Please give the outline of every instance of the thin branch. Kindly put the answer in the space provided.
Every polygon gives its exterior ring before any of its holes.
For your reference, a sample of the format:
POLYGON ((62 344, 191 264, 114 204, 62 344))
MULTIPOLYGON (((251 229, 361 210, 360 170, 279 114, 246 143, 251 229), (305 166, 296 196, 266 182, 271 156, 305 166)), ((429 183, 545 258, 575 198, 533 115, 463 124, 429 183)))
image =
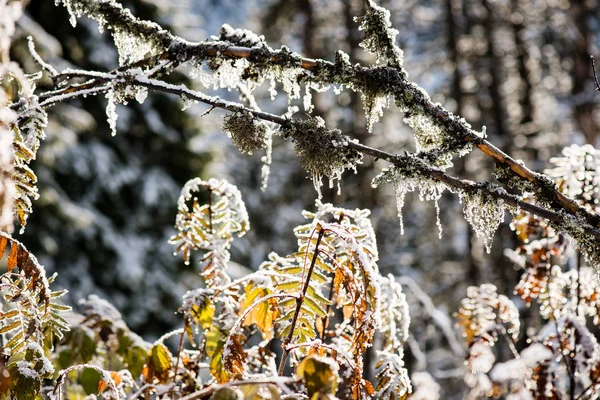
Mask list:
MULTIPOLYGON (((402 104, 411 111, 422 113, 460 143, 466 144, 471 143, 489 157, 512 171, 516 177, 533 185, 536 190, 535 197, 541 204, 549 204, 555 211, 563 209, 574 216, 582 215, 591 226, 600 227, 600 216, 581 207, 577 202, 562 193, 548 177, 531 170, 505 153, 482 137, 463 119, 456 117, 440 105, 433 102, 425 92, 415 84, 407 80, 407 73, 401 66, 383 67, 366 67, 359 65, 341 65, 327 61, 306 58, 285 48, 274 50, 266 46, 245 47, 233 46, 228 42, 219 41, 189 42, 170 33, 155 23, 138 19, 120 4, 111 2, 91 3, 85 0, 72 0, 76 5, 82 7, 83 13, 106 25, 109 30, 117 30, 126 32, 134 36, 141 37, 166 49, 162 54, 138 62, 144 63, 155 59, 170 60, 179 65, 190 60, 201 61, 212 58, 244 58, 261 69, 276 65, 285 68, 301 68, 307 70, 306 76, 299 76, 299 80, 309 81, 317 75, 321 84, 332 84, 351 85, 359 91, 366 87, 380 95, 390 95, 395 97, 397 103, 402 104)), ((132 66, 122 66, 126 69, 132 66)))
POLYGON ((590 56, 590 57, 592 65, 594 80, 596 87, 596 91, 600 91, 600 83, 598 80, 598 76, 596 70, 595 59, 593 55, 590 56))
POLYGON ((56 69, 51 65, 43 60, 43 59, 36 51, 34 42, 32 36, 27 36, 28 44, 28 48, 30 53, 36 62, 54 78, 58 73, 56 69))

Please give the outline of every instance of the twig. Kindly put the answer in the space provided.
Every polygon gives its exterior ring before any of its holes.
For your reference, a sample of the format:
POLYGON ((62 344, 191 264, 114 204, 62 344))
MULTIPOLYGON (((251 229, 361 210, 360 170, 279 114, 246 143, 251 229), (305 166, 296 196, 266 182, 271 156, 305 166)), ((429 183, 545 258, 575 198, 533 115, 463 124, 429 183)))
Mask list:
POLYGON ((58 73, 56 69, 51 65, 43 60, 41 56, 36 51, 34 42, 32 36, 27 36, 28 44, 28 48, 30 53, 36 62, 54 78, 58 73))
POLYGON ((596 70, 595 59, 593 55, 590 55, 590 57, 592 65, 593 72, 595 84, 596 86, 596 91, 600 91, 600 83, 598 80, 598 78, 596 70))

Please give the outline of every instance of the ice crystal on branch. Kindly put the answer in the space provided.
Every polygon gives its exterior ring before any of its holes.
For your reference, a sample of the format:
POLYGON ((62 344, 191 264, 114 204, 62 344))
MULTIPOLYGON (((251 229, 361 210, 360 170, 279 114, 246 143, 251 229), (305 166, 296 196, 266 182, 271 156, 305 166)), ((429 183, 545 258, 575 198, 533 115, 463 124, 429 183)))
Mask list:
POLYGON ((114 0, 103 0, 99 1, 89 0, 55 0, 56 5, 64 5, 70 15, 70 22, 74 27, 78 18, 86 16, 97 21, 101 32, 106 28, 111 31, 119 53, 119 63, 123 65, 141 60, 147 55, 156 55, 165 50, 168 45, 173 41, 174 37, 156 23, 140 20, 133 16, 130 11, 114 0))
POLYGON ((328 130, 325 126, 323 119, 317 117, 302 121, 296 121, 282 128, 281 133, 284 138, 289 138, 293 140, 296 153, 302 166, 310 175, 315 183, 315 188, 321 198, 320 189, 320 181, 322 176, 329 178, 331 187, 334 180, 340 180, 343 172, 348 169, 356 171, 356 167, 362 160, 362 154, 345 146, 351 139, 343 134, 338 130, 328 130))
POLYGON ((422 201, 434 201, 436 210, 436 220, 440 238, 442 233, 442 227, 440 217, 439 200, 446 188, 445 184, 423 176, 416 172, 411 162, 421 162, 416 159, 410 157, 406 159, 406 165, 401 167, 396 165, 384 170, 372 180, 372 186, 377 187, 382 184, 392 182, 396 197, 396 203, 400 225, 401 234, 404 234, 404 228, 402 211, 407 193, 419 190, 419 199, 422 201))
POLYGON ((238 112, 229 114, 223 119, 223 129, 231 139, 233 144, 241 153, 253 154, 254 151, 267 147, 267 138, 270 134, 267 123, 256 119, 253 115, 248 112, 238 112))
POLYGON ((253 48, 254 47, 262 48, 263 47, 268 47, 264 35, 258 35, 249 30, 243 29, 236 29, 232 28, 229 24, 225 24, 221 27, 219 40, 229 42, 237 46, 253 48))

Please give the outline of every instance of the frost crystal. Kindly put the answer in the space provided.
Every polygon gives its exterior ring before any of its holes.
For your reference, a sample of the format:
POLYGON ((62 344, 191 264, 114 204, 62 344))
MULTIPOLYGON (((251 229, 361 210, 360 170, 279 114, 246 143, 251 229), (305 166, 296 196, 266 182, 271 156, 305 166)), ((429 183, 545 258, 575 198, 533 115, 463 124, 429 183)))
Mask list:
POLYGON ((373 125, 383 116, 383 109, 389 107, 390 96, 386 94, 371 93, 362 91, 361 94, 361 98, 365 112, 365 116, 366 118, 368 131, 372 132, 373 125))
POLYGON ((495 233, 499 226, 504 221, 505 208, 503 200, 494 198, 480 190, 473 192, 459 192, 460 199, 463 204, 463 209, 466 220, 471 224, 477 236, 483 240, 487 253, 490 253, 493 240, 495 233))
POLYGON ((153 54, 158 52, 152 42, 146 38, 139 37, 122 30, 113 31, 113 38, 119 54, 119 64, 124 65, 136 62, 145 58, 148 53, 153 54))
POLYGON ((261 191, 265 191, 267 187, 268 183, 268 179, 270 175, 270 168, 272 161, 272 152, 273 134, 271 129, 269 129, 265 138, 266 154, 260 159, 263 163, 261 170, 262 183, 261 184, 261 191))

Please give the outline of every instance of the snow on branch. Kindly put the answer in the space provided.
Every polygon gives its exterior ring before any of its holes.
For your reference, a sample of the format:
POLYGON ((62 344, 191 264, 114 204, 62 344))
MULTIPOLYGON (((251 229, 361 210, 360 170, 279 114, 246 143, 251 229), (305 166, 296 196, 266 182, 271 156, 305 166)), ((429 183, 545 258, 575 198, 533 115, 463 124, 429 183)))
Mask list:
MULTIPOLYGON (((111 0, 56 0, 68 8, 73 16, 89 15, 114 33, 122 67, 116 70, 117 78, 105 76, 94 78, 82 86, 70 86, 41 97, 43 106, 69 98, 81 88, 90 94, 110 90, 109 99, 119 89, 114 81, 126 89, 135 86, 176 94, 186 100, 199 101, 237 113, 251 113, 251 136, 243 137, 229 130, 245 152, 264 147, 264 134, 253 118, 280 124, 282 136, 301 142, 289 132, 303 131, 307 124, 316 124, 310 134, 323 140, 336 162, 328 165, 316 161, 318 150, 295 146, 303 165, 319 187, 321 175, 337 180, 345 169, 353 169, 360 160, 360 153, 384 159, 405 170, 408 162, 416 176, 432 183, 421 195, 426 199, 437 201, 445 185, 458 190, 465 201, 465 214, 488 247, 497 223, 488 221, 490 215, 500 221, 505 206, 520 207, 548 219, 560 229, 576 239, 592 263, 600 266, 600 247, 597 243, 600 216, 582 207, 574 200, 561 192, 550 178, 531 170, 496 147, 485 138, 485 132, 476 132, 463 118, 454 115, 439 104, 432 101, 427 92, 408 79, 408 75, 402 66, 402 51, 394 44, 397 32, 391 25, 389 12, 370 0, 366 2, 366 15, 357 19, 366 35, 362 46, 388 61, 388 65, 365 66, 351 64, 344 52, 337 52, 334 62, 305 58, 283 46, 279 49, 271 49, 263 38, 249 31, 224 26, 219 37, 206 41, 193 43, 177 37, 153 23, 137 19, 126 9, 111 0), (364 146, 319 124, 318 120, 291 120, 245 107, 149 77, 163 73, 169 73, 176 65, 191 62, 195 68, 201 68, 205 61, 215 76, 206 77, 202 70, 199 74, 204 85, 236 89, 243 85, 247 94, 267 79, 271 81, 271 93, 275 93, 275 81, 281 82, 290 100, 300 98, 300 83, 306 86, 305 104, 310 113, 310 90, 325 90, 333 85, 358 92, 363 102, 369 128, 377 121, 391 98, 405 115, 405 122, 414 129, 418 153, 408 158, 388 154, 364 146), (453 157, 465 155, 475 147, 495 161, 498 179, 509 187, 532 193, 539 206, 524 202, 495 185, 470 182, 446 175, 443 170, 451 166, 453 157), (493 212, 477 216, 473 213, 481 202, 487 203, 490 198, 496 206, 493 212), (139 66, 152 66, 151 72, 143 73, 139 66)), ((399 187, 395 178, 400 207, 403 195, 417 186, 409 184, 399 187)), ((124 102, 128 95, 124 94, 115 102, 124 102)))

